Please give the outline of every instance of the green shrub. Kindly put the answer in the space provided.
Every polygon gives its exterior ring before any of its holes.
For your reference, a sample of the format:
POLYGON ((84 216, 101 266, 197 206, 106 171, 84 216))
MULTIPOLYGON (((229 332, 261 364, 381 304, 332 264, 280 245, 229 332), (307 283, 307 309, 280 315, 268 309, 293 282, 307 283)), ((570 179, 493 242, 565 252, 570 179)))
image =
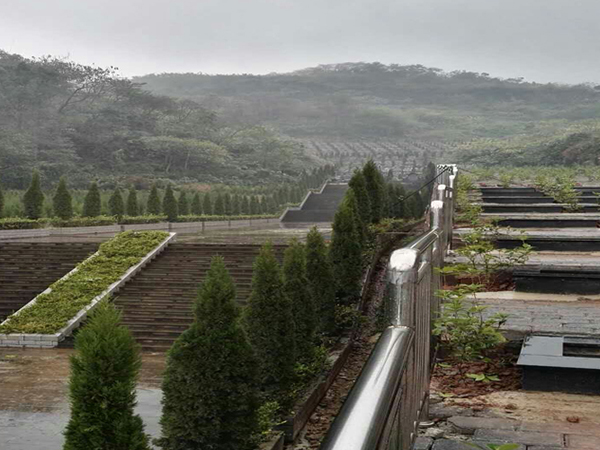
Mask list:
POLYGON ((197 449, 250 450, 255 448, 255 439, 260 430, 257 413, 259 406, 258 374, 256 357, 238 321, 238 308, 235 302, 235 287, 221 257, 214 257, 194 307, 194 323, 175 342, 169 351, 163 383, 162 436, 158 444, 165 450, 197 449))
POLYGON ((338 209, 334 217, 330 254, 337 290, 337 296, 340 302, 348 304, 359 298, 361 284, 362 270, 362 250, 360 244, 360 239, 356 227, 356 223, 353 212, 349 204, 345 200, 338 209))
POLYGON ((307 235, 306 248, 306 272, 309 291, 312 297, 319 320, 319 330, 323 333, 330 334, 335 331, 335 297, 336 291, 332 265, 330 261, 326 244, 322 234, 318 232, 317 228, 313 227, 307 235))
POLYGON ((100 226, 113 225, 117 223, 115 217, 109 216, 98 216, 96 217, 73 217, 69 219, 64 219, 56 218, 43 220, 44 226, 50 226, 58 228, 67 227, 77 227, 100 226))
POLYGON ((150 450, 149 439, 144 432, 144 425, 139 415, 133 414, 136 403, 136 381, 141 365, 141 361, 138 347, 128 328, 120 324, 120 315, 112 305, 104 301, 91 316, 89 321, 76 336, 75 341, 76 354, 71 357, 71 373, 69 385, 69 394, 71 406, 71 418, 66 428, 64 450, 112 449, 135 450, 150 450))
POLYGON ((163 215, 145 215, 143 216, 133 216, 135 217, 125 216, 119 218, 119 224, 127 225, 128 224, 148 224, 165 222, 167 221, 167 217, 163 215))
POLYGON ((4 193, 2 188, 0 185, 0 218, 2 218, 4 213, 4 209, 5 201, 4 193))
POLYGON ((213 208, 211 200, 209 193, 204 194, 203 207, 203 214, 206 215, 212 215, 213 213, 213 208))
POLYGON ((369 224, 371 221, 371 205, 369 195, 366 184, 365 178, 360 170, 355 170, 353 175, 348 184, 349 186, 355 193, 358 211, 363 224, 369 224))
POLYGON ((183 215, 181 216, 189 215, 190 213, 189 200, 188 202, 187 194, 185 191, 181 191, 179 195, 178 202, 178 215, 183 215))
POLYGON ((101 215, 101 196, 96 182, 92 182, 89 187, 88 191, 84 199, 83 214, 81 214, 85 217, 96 217, 101 215))
POLYGON ((0 333, 40 333, 45 334, 56 333, 66 325, 80 310, 89 305, 92 300, 120 278, 129 268, 140 262, 143 257, 168 237, 168 233, 160 231, 149 231, 139 232, 127 231, 118 235, 101 245, 96 256, 85 261, 77 266, 78 270, 66 279, 57 281, 50 286, 52 292, 40 294, 33 306, 20 310, 19 314, 9 316, 9 321, 0 326, 0 333))
POLYGON ((219 192, 216 197, 213 207, 213 214, 216 215, 220 215, 222 216, 226 214, 223 197, 219 192))
POLYGON ((483 356, 485 351, 494 348, 506 340, 499 330, 506 321, 508 315, 499 313, 485 319, 483 314, 487 307, 479 305, 476 300, 476 294, 480 289, 482 285, 461 285, 452 290, 439 290, 435 293, 443 300, 442 312, 439 318, 435 320, 433 333, 440 337, 442 345, 446 348, 457 358, 463 360, 472 360, 483 356))
POLYGON ((116 187, 111 196, 108 202, 109 209, 110 215, 118 217, 124 216, 125 212, 125 207, 120 187, 116 187))
POLYGON ((129 190, 127 199, 126 210, 126 214, 129 216, 139 216, 139 208, 137 196, 137 191, 133 185, 129 190))
POLYGON ((295 333, 292 303, 284 293, 281 271, 271 244, 267 243, 263 247, 255 261, 252 283, 252 290, 244 315, 244 326, 247 331, 249 339, 259 358, 261 379, 273 399, 279 400, 282 405, 289 406, 289 392, 294 381, 294 367, 296 359, 295 333))
POLYGON ((172 189, 170 185, 168 185, 165 192, 162 204, 163 206, 163 212, 167 217, 169 222, 173 222, 177 221, 178 215, 178 205, 176 200, 172 189))
POLYGON ((202 206, 199 192, 196 192, 193 197, 191 205, 191 214, 194 215, 202 215, 202 206))
POLYGON ((45 222, 41 220, 35 220, 23 218, 4 218, 0 220, 0 230, 14 230, 33 229, 37 229, 45 227, 45 222))
POLYGON ((370 201, 371 219, 371 223, 376 223, 383 218, 385 209, 385 183, 381 174, 374 161, 370 159, 364 166, 362 171, 365 181, 367 191, 370 201))
POLYGON ((294 238, 284 253, 283 273, 284 287, 284 293, 292 303, 292 307, 295 327, 295 340, 297 357, 301 360, 309 360, 314 356, 315 336, 317 328, 317 319, 314 301, 308 287, 308 281, 306 275, 306 263, 304 245, 294 238))
POLYGON ((155 216, 161 215, 162 211, 162 207, 157 185, 155 182, 152 186, 148 199, 146 210, 147 214, 155 216))
POLYGON ((55 194, 53 198, 53 207, 54 215, 59 218, 63 220, 70 220, 73 216, 73 212, 72 199, 71 195, 68 190, 65 177, 61 177, 55 194))
POLYGON ((26 217, 29 219, 35 220, 41 218, 43 213, 44 195, 41 188, 40 176, 38 171, 34 170, 32 174, 32 177, 30 185, 23 198, 24 209, 26 217))

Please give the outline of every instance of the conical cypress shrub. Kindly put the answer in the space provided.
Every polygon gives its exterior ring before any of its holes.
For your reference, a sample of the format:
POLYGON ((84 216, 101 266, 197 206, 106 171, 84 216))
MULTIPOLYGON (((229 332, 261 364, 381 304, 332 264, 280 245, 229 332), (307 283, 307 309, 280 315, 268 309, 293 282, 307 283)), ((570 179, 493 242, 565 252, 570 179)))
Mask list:
POLYGON ((357 205, 362 222, 366 225, 371 222, 371 207, 370 200, 366 185, 366 181, 361 171, 356 170, 353 175, 348 184, 350 188, 352 188, 356 197, 357 205))
POLYGON ((133 185, 129 190, 127 200, 126 211, 127 215, 132 216, 139 216, 139 209, 137 195, 137 191, 133 185))
POLYGON ((230 193, 226 193, 223 197, 224 210, 224 214, 227 215, 231 215, 232 213, 232 201, 230 193))
POLYGON ((194 308, 194 323, 175 342, 169 351, 163 380, 162 436, 159 443, 164 450, 203 449, 226 450, 250 450, 255 448, 254 439, 258 431, 257 412, 259 401, 257 359, 238 320, 239 311, 235 301, 235 287, 221 257, 214 257, 211 266, 201 287, 194 308))
POLYGON ((148 436, 144 432, 144 426, 140 416, 133 413, 136 402, 136 381, 141 365, 138 347, 128 328, 120 324, 120 314, 109 302, 103 302, 91 316, 89 321, 76 336, 75 341, 76 354, 71 357, 71 373, 69 385, 69 394, 71 406, 71 418, 66 428, 64 450, 118 449, 129 450, 145 450, 150 449, 148 436))
POLYGON ((162 212, 162 207, 161 200, 159 194, 157 185, 153 184, 148 198, 147 207, 147 213, 153 215, 160 215, 162 212))
POLYGON ((199 192, 196 192, 193 197, 191 205, 191 213, 194 215, 201 215, 202 213, 202 206, 199 192))
POLYGON ((250 205, 248 196, 243 196, 242 200, 241 201, 241 214, 246 215, 250 214, 250 205))
POLYGON ((178 204, 178 214, 181 215, 189 215, 190 209, 189 205, 189 201, 187 197, 187 193, 185 191, 181 191, 179 195, 178 204))
POLYGON ((315 342, 315 336, 318 322, 315 307, 314 300, 308 288, 308 281, 306 275, 306 265, 304 245, 294 238, 285 252, 283 268, 284 291, 288 298, 292 303, 295 331, 296 354, 299 359, 309 360, 314 356, 315 342))
POLYGON ((101 197, 100 192, 98 186, 96 182, 91 182, 89 188, 84 199, 83 212, 83 217, 96 217, 101 215, 101 197))
POLYGON ((328 255, 328 250, 324 238, 314 226, 308 233, 305 250, 306 254, 306 269, 307 285, 315 306, 317 316, 319 319, 319 329, 322 333, 329 334, 335 332, 335 309, 336 303, 335 299, 336 291, 332 265, 328 255))
POLYGON ((219 215, 221 216, 225 214, 225 213, 223 197, 219 192, 216 197, 213 208, 213 211, 214 215, 219 215))
POLYGON ((366 188, 370 199, 371 219, 371 223, 378 223, 383 218, 385 202, 385 189, 383 179, 379 170, 373 160, 369 160, 363 167, 363 175, 365 179, 366 188))
POLYGON ((337 289, 336 294, 337 298, 343 303, 351 303, 359 297, 362 272, 362 250, 360 245, 360 241, 353 212, 348 202, 344 201, 338 209, 334 217, 330 255, 337 289))
POLYGON ((176 200, 172 189, 170 185, 168 185, 165 191, 163 202, 163 212, 167 217, 168 222, 175 222, 178 217, 178 205, 176 200))
POLYGON ((251 343, 255 350, 259 359, 261 379, 272 397, 278 399, 282 405, 287 405, 289 400, 288 393, 294 380, 294 369, 296 357, 294 319, 291 300, 284 294, 281 272, 271 244, 267 243, 263 247, 255 261, 253 269, 252 290, 244 315, 244 325, 251 343))
POLYGON ((108 203, 110 214, 113 216, 120 217, 124 215, 125 211, 125 207, 120 187, 116 187, 111 196, 108 203))
POLYGON ((0 187, 0 218, 2 218, 5 204, 5 199, 3 190, 1 186, 0 187))
POLYGON ((403 186, 398 182, 395 187, 394 196, 395 194, 395 200, 392 205, 394 217, 399 218, 406 218, 406 203, 404 199, 406 195, 406 192, 403 186))
POLYGON ((57 189, 53 198, 53 207, 54 215, 58 217, 63 220, 67 220, 73 217, 73 213, 72 198, 70 193, 68 190, 65 177, 61 177, 58 185, 57 189))
POLYGON ((249 202, 249 214, 252 215, 256 215, 260 214, 260 204, 257 196, 253 195, 255 196, 252 196, 249 202))
POLYGON ((44 200, 44 195, 41 189, 41 184, 39 172, 35 169, 32 174, 32 177, 30 185, 23 198, 24 208, 26 217, 33 220, 38 219, 42 216, 44 200))
POLYGON ((213 207, 209 193, 204 194, 203 207, 203 214, 206 215, 213 215, 213 207))
POLYGON ((365 245, 365 243, 367 236, 367 226, 362 221, 358 205, 354 191, 351 187, 346 192, 344 200, 348 205, 352 213, 355 222, 355 226, 359 240, 361 248, 365 245))
POLYGON ((241 209, 240 198, 238 194, 235 194, 232 198, 232 215, 237 216, 241 215, 241 209))

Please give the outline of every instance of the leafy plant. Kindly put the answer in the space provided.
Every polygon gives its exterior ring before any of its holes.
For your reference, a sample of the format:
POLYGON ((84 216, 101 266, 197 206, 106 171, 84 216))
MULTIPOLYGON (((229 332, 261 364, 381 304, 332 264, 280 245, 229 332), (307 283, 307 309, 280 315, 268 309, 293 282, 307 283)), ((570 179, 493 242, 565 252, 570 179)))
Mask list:
POLYGON ((260 435, 258 440, 264 442, 269 439, 275 427, 284 424, 285 420, 279 420, 280 404, 276 401, 267 401, 260 406, 257 412, 258 426, 260 435))
POLYGON ((479 374, 469 373, 471 374, 466 374, 466 377, 474 380, 478 382, 481 382, 488 383, 492 381, 500 381, 499 377, 496 375, 490 375, 481 373, 479 374))
POLYGON ((465 442, 465 444, 477 449, 484 450, 516 450, 521 446, 518 444, 507 443, 505 444, 485 444, 473 443, 465 442))
POLYGON ((506 341, 499 330, 509 317, 505 314, 498 313, 484 319, 484 312, 488 308, 477 303, 476 294, 480 289, 481 285, 461 285, 452 290, 438 290, 436 294, 443 300, 443 307, 440 316, 434 323, 434 335, 440 336, 441 342, 454 356, 462 360, 471 360, 482 356, 486 350, 491 349, 506 341))

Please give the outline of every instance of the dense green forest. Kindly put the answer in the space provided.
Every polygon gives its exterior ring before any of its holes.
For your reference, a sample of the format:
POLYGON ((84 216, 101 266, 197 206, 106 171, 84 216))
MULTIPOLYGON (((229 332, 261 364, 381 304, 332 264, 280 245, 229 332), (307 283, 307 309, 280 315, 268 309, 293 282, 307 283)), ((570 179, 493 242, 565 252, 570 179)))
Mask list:
POLYGON ((189 99, 176 99, 154 94, 142 88, 141 84, 118 76, 116 69, 85 66, 67 60, 51 57, 30 59, 0 51, 0 180, 5 188, 25 188, 32 168, 36 168, 42 173, 42 180, 49 185, 66 173, 72 186, 83 187, 92 179, 99 179, 101 187, 110 188, 119 183, 134 184, 140 188, 148 188, 154 179, 169 179, 179 183, 203 183, 254 184, 268 182, 277 183, 296 179, 303 169, 317 164, 306 156, 301 145, 278 135, 263 126, 242 126, 225 120, 204 105, 189 99))
POLYGON ((267 124, 290 136, 333 139, 398 138, 429 140, 464 141, 479 138, 503 138, 519 135, 534 135, 559 130, 572 123, 600 118, 600 87, 582 85, 572 86, 526 82, 521 79, 498 79, 487 74, 459 71, 449 73, 419 65, 404 66, 375 63, 345 63, 320 66, 285 74, 253 75, 218 75, 165 73, 133 78, 155 94, 195 100, 231 122, 246 125, 267 124))

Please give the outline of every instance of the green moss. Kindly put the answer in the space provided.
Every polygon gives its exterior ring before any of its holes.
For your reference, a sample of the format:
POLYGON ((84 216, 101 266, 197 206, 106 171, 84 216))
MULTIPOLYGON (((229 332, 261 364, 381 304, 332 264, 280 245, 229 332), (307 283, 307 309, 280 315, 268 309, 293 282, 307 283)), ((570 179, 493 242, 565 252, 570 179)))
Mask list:
POLYGON ((160 231, 135 232, 127 231, 102 244, 96 257, 86 260, 78 266, 78 270, 67 279, 58 281, 51 285, 52 292, 39 295, 34 305, 21 311, 18 315, 12 315, 7 323, 0 326, 0 333, 33 333, 50 334, 58 332, 82 309, 112 284, 121 278, 128 269, 140 262, 143 257, 167 238, 168 233, 160 231))

